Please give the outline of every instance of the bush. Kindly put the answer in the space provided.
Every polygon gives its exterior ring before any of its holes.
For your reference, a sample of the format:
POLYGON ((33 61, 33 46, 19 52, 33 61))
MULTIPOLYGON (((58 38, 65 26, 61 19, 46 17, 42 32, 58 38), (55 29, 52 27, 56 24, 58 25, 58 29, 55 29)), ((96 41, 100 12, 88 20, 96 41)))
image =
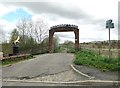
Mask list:
POLYGON ((69 50, 68 48, 67 53, 76 53, 75 49, 71 47, 69 47, 69 50))

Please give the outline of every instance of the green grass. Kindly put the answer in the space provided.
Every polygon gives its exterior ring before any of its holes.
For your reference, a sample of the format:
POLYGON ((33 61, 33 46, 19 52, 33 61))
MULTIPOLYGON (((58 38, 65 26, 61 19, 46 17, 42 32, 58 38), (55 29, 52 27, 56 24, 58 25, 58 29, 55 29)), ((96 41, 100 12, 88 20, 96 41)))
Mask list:
POLYGON ((63 49, 61 48, 56 48, 54 51, 54 53, 58 53, 62 52, 63 49))
POLYGON ((25 58, 22 57, 14 58, 14 60, 3 60, 0 64, 0 66, 2 66, 14 64, 18 62, 30 59, 32 59, 34 57, 31 55, 25 58))
POLYGON ((69 47, 67 53, 76 53, 75 48, 71 47, 69 47))
POLYGON ((99 55, 92 51, 86 50, 82 50, 77 53, 75 55, 74 63, 77 65, 82 65, 95 67, 103 71, 109 71, 107 70, 112 71, 120 70, 120 59, 116 58, 111 58, 109 59, 105 57, 103 57, 99 55))

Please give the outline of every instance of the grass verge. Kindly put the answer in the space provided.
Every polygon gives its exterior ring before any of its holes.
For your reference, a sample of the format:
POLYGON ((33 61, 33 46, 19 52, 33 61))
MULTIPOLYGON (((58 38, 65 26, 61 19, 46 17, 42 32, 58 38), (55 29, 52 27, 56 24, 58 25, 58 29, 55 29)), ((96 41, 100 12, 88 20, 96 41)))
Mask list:
POLYGON ((82 50, 80 51, 79 52, 75 54, 74 64, 78 65, 82 65, 95 67, 103 71, 115 71, 120 70, 120 59, 118 58, 112 58, 108 59, 107 57, 103 57, 99 55, 92 51, 80 49, 82 50))

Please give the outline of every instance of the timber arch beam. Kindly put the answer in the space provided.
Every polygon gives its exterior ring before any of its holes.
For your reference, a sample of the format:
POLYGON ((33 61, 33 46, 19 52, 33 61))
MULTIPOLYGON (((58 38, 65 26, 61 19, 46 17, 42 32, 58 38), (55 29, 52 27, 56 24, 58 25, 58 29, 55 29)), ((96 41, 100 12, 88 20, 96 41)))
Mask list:
POLYGON ((79 31, 78 26, 74 25, 66 24, 60 24, 62 25, 58 25, 50 27, 49 34, 49 52, 52 53, 53 53, 54 49, 53 40, 53 36, 55 32, 68 32, 73 31, 75 35, 75 50, 77 50, 78 52, 79 48, 79 31))

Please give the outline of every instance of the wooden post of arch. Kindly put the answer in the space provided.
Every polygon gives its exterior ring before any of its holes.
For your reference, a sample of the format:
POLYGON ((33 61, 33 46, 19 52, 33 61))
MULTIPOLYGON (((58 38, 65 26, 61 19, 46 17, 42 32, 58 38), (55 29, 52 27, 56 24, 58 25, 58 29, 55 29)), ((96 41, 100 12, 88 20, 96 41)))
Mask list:
POLYGON ((79 51, 79 30, 77 29, 78 30, 74 30, 75 36, 75 50, 78 51, 79 51))
POLYGON ((52 53, 53 51, 53 46, 54 48, 53 41, 53 37, 54 33, 53 30, 49 30, 49 52, 52 53))

